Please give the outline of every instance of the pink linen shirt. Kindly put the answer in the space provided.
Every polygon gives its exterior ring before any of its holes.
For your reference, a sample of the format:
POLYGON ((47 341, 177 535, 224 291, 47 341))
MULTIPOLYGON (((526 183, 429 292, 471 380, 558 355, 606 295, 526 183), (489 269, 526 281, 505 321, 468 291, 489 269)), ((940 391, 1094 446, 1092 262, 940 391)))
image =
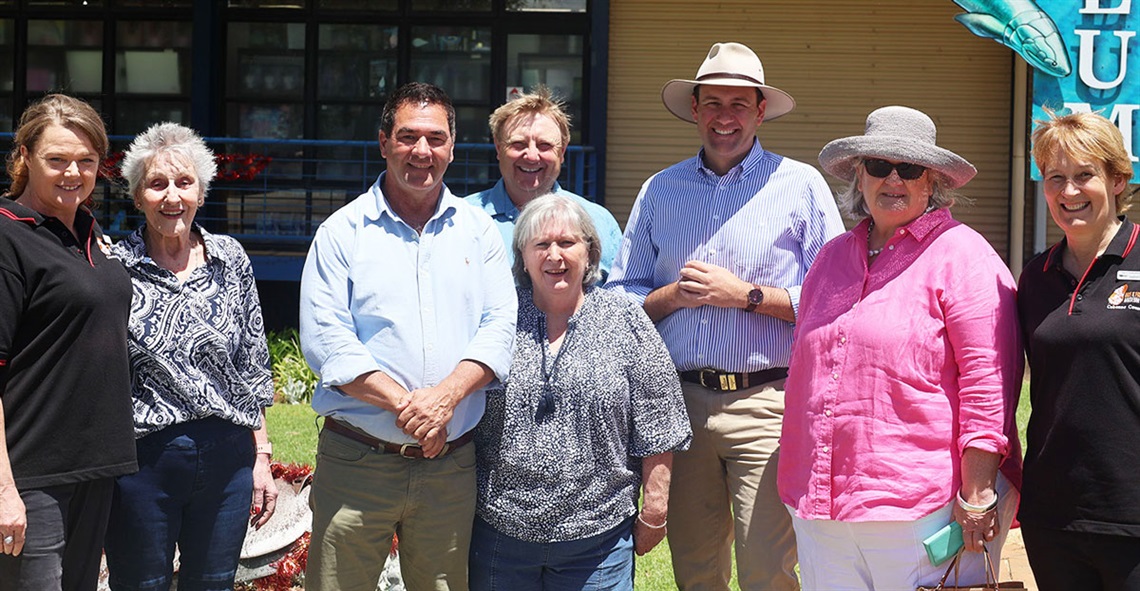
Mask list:
POLYGON ((787 384, 778 478, 781 499, 801 518, 847 521, 912 521, 944 507, 960 489, 960 455, 968 447, 1008 457, 1002 471, 1019 487, 1020 455, 1014 419, 1024 366, 1015 303, 1015 283, 1007 267, 981 235, 953 219, 948 210, 938 209, 897 230, 869 269, 867 261, 869 219, 824 246, 804 281, 787 384))

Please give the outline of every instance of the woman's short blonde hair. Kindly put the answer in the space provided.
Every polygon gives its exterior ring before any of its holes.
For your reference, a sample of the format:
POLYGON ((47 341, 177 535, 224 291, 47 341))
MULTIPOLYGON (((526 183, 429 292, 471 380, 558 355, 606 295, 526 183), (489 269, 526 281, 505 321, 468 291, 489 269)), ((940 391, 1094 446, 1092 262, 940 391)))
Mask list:
MULTIPOLYGON (((1032 135, 1032 153, 1039 171, 1044 175, 1044 171, 1055 163, 1056 159, 1063 154, 1070 159, 1094 161, 1101 164, 1108 179, 1123 178, 1127 185, 1131 180, 1134 173, 1121 131, 1105 117, 1094 113, 1073 113, 1059 116, 1048 110, 1049 119, 1036 122, 1038 126, 1032 135)), ((1129 208, 1133 191, 1126 188, 1114 197, 1118 215, 1129 208)))

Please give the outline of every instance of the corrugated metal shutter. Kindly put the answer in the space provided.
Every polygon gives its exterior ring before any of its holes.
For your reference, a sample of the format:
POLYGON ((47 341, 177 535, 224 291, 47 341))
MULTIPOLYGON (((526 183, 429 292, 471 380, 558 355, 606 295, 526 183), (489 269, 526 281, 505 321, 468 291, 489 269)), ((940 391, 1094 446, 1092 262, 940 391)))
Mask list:
MULTIPOLYGON (((961 191, 975 204, 955 207, 955 216, 983 233, 1003 257, 1008 257, 1008 225, 1012 52, 995 42, 976 37, 952 19, 961 10, 950 0, 894 0, 874 1, 828 0, 730 0, 711 2, 668 0, 613 0, 611 7, 606 204, 624 224, 642 181, 661 168, 695 154, 700 142, 692 125, 673 118, 660 103, 660 88, 669 78, 692 78, 713 42, 738 41, 753 47, 764 63, 767 81, 796 97, 798 109, 779 120, 763 124, 757 133, 767 149, 818 166, 817 154, 825 143, 838 137, 862 133, 866 115, 876 107, 899 103, 926 111, 937 123, 940 144, 964 156, 979 168, 979 175, 961 191)), ((838 191, 839 182, 827 177, 838 191)))

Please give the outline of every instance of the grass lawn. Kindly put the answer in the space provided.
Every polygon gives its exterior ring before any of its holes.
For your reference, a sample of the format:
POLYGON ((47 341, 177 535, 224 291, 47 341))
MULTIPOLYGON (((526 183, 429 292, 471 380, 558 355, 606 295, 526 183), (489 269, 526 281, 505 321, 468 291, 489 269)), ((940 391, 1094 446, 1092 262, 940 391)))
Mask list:
MULTIPOLYGON (((316 415, 308 404, 283 404, 279 403, 266 410, 270 436, 274 446, 274 456, 277 461, 288 463, 314 464, 318 429, 315 421, 316 415)), ((647 555, 637 559, 635 585, 636 591, 664 591, 674 589, 673 578, 667 542, 663 541, 660 545, 647 555)), ((1017 421, 1023 447, 1025 440, 1025 429, 1030 413, 1028 386, 1028 381, 1023 386, 1017 414, 1017 421)), ((730 588, 737 590, 735 575, 730 588)))

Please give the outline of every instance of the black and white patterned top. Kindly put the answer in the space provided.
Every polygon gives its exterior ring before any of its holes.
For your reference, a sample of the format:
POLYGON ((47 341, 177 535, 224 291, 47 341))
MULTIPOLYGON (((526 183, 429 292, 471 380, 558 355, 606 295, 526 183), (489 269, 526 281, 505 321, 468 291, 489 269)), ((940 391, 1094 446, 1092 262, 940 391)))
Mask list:
POLYGON ((131 379, 136 439, 174 424, 215 416, 254 430, 260 426, 260 410, 273 403, 273 387, 262 314, 251 264, 241 245, 230 236, 212 235, 195 224, 194 230, 204 238, 207 261, 182 282, 170 271, 159 266, 147 255, 143 235, 145 225, 114 246, 114 252, 126 268, 132 280, 133 295, 129 322, 131 379))
POLYGON ((478 490, 477 514, 500 532, 519 539, 539 543, 576 540, 606 532, 636 513, 641 488, 641 457, 686 449, 692 437, 676 370, 656 329, 641 308, 619 293, 591 287, 581 308, 572 316, 558 355, 549 351, 544 314, 535 307, 531 290, 520 287, 516 346, 508 384, 487 392, 487 409, 476 431, 478 490), (544 404, 544 362, 550 385, 550 405, 544 404))

